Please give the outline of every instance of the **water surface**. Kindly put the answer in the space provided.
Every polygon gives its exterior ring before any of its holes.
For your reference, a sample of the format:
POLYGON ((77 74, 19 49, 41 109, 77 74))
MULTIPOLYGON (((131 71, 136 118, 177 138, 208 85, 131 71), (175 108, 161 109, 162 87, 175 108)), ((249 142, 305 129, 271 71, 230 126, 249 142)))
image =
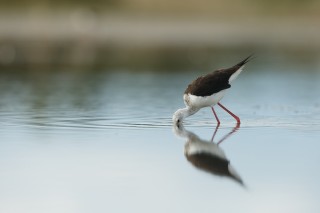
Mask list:
MULTIPOLYGON (((201 73, 197 72, 134 72, 123 70, 117 70, 105 72, 63 72, 35 74, 29 73, 2 73, 0 80, 0 136, 0 212, 185 212, 236 212, 318 212, 320 208, 319 200, 320 194, 320 172, 318 168, 320 143, 320 72, 316 70, 306 72, 299 67, 289 70, 283 68, 276 70, 271 68, 254 71, 255 67, 249 67, 235 82, 222 103, 240 117, 242 121, 241 126, 218 145, 214 145, 235 129, 235 121, 226 113, 216 108, 222 124, 218 129, 213 142, 211 138, 216 128, 215 120, 210 109, 204 109, 186 120, 184 128, 205 145, 218 150, 223 153, 242 181, 209 171, 194 162, 186 153, 191 140, 176 133, 171 122, 172 115, 176 109, 183 107, 182 93, 189 82, 201 73)), ((209 166, 215 166, 214 160, 209 166)))

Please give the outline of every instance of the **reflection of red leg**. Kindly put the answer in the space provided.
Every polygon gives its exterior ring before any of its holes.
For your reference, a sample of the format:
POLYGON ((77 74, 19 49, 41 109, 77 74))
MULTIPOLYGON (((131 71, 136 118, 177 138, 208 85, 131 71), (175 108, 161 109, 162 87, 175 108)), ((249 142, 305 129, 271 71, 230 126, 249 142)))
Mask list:
POLYGON ((211 141, 212 143, 217 132, 220 125, 220 123, 218 123, 216 127, 213 135, 211 139, 211 141))
POLYGON ((240 124, 240 120, 239 117, 234 114, 221 104, 219 102, 218 104, 219 106, 227 112, 233 117, 235 118, 238 124, 240 124))
POLYGON ((217 124, 220 125, 220 121, 213 107, 211 107, 212 110, 215 117, 217 121, 217 124))
MULTIPOLYGON (((232 132, 230 132, 226 135, 218 142, 217 141, 217 145, 219 145, 221 143, 230 136, 237 131, 240 127, 240 123, 236 123, 238 124, 230 131, 232 132)), ((214 135, 216 133, 215 131, 214 135)))

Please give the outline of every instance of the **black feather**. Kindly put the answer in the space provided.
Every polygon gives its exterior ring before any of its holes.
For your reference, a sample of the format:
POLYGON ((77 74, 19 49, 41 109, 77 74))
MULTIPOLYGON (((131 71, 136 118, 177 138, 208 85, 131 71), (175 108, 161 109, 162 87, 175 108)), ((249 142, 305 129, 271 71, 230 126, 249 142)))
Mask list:
POLYGON ((251 59, 252 55, 251 55, 246 58, 237 64, 232 67, 226 69, 222 69, 214 71, 204 76, 202 76, 193 81, 192 83, 188 85, 187 89, 185 90, 185 94, 190 94, 198 96, 209 96, 222 90, 230 88, 229 80, 232 74, 233 74, 249 61, 251 59))

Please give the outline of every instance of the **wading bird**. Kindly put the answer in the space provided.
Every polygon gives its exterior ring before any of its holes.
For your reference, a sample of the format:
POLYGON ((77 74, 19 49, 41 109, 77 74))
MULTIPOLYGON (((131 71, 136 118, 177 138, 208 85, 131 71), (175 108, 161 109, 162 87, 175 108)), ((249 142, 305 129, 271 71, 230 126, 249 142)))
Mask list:
POLYGON ((174 125, 173 128, 174 133, 178 136, 186 139, 185 147, 184 152, 187 159, 192 165, 201 170, 209 173, 216 176, 228 177, 239 183, 240 185, 245 186, 240 176, 232 166, 224 151, 220 147, 219 145, 239 129, 240 124, 238 124, 226 135, 215 144, 214 139, 220 125, 217 125, 211 140, 204 140, 200 138, 194 133, 185 129, 182 123, 179 125, 174 125))
POLYGON ((237 64, 229 68, 225 69, 220 69, 212 72, 204 76, 199 77, 190 84, 188 86, 184 93, 183 97, 186 107, 182 109, 178 109, 173 116, 173 122, 176 124, 180 124, 183 120, 183 119, 196 113, 202 108, 207 107, 211 107, 218 124, 220 124, 220 121, 213 107, 213 106, 217 104, 224 110, 236 119, 237 123, 240 124, 240 118, 234 114, 221 104, 220 101, 224 96, 226 92, 231 86, 231 82, 235 80, 241 72, 245 64, 250 60, 251 56, 249 56, 237 64))

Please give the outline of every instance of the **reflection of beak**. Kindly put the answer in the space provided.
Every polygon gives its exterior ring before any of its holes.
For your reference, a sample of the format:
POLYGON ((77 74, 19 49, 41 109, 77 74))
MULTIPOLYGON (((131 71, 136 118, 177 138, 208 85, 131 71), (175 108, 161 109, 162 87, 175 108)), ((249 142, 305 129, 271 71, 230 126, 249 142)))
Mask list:
POLYGON ((179 129, 180 127, 180 122, 179 124, 178 120, 175 120, 174 122, 174 126, 179 129))
POLYGON ((175 121, 175 125, 180 129, 182 126, 182 120, 181 119, 178 119, 175 121))
POLYGON ((173 121, 176 126, 177 126, 181 123, 179 121, 181 120, 177 119, 174 119, 173 121))

